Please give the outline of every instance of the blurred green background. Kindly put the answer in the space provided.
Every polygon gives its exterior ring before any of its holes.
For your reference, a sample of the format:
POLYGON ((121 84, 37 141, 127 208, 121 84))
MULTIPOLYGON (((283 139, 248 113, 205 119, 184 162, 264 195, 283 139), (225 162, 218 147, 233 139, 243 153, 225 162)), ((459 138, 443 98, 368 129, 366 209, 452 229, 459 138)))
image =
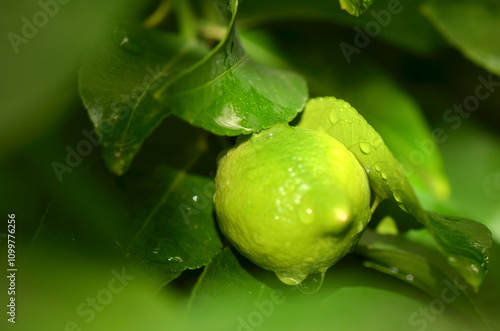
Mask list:
MULTIPOLYGON (((471 329, 476 327, 451 308, 427 320, 426 327, 410 324, 410 315, 429 305, 433 298, 396 279, 362 267, 356 257, 348 256, 330 271, 321 292, 313 296, 305 296, 280 284, 234 252, 247 272, 235 265, 227 249, 218 255, 221 262, 212 266, 213 280, 206 274, 195 295, 189 296, 201 270, 190 270, 161 290, 152 273, 122 256, 120 248, 112 245, 113 239, 128 235, 121 222, 129 217, 121 208, 120 180, 106 171, 98 146, 60 183, 53 169, 53 161, 64 163, 69 148, 75 148, 85 137, 81 130, 92 130, 92 124, 78 96, 77 76, 85 50, 98 45, 106 29, 115 22, 143 22, 157 7, 156 1, 95 1, 22 1, 0 4, 1 39, 0 47, 0 199, 4 222, 0 230, 2 276, 7 262, 6 251, 7 214, 16 214, 17 292, 17 325, 8 324, 4 312, 0 325, 21 330, 77 330, 76 324, 83 330, 235 329, 240 330, 266 329, 416 330, 471 329), (83 314, 77 308, 89 298, 100 296, 106 302, 108 293, 113 293, 108 304, 83 314), (112 292, 110 283, 124 267, 131 280, 120 291, 112 292), (42 219, 49 212, 58 220, 51 233, 40 236, 42 219), (40 26, 24 27, 41 10, 54 15, 38 16, 40 26), (286 300, 269 306, 272 293, 278 290, 286 300), (13 48, 11 32, 24 40, 13 48), (268 316, 258 303, 267 302, 268 316), (207 288, 213 288, 215 293, 205 293, 207 288)), ((374 97, 364 93, 372 71, 381 72, 422 110, 429 129, 442 128, 449 138, 438 146, 451 189, 449 198, 437 199, 417 185, 417 190, 426 208, 480 221, 491 229, 495 242, 490 259, 490 271, 481 291, 472 298, 493 328, 500 328, 498 310, 500 258, 500 94, 496 91, 456 128, 442 118, 445 111, 475 92, 479 77, 488 77, 488 72, 470 61, 429 25, 419 25, 423 18, 416 10, 407 16, 415 22, 410 29, 396 19, 348 64, 340 52, 339 43, 354 39, 353 18, 340 11, 336 1, 332 1, 333 15, 312 10, 292 11, 296 3, 307 9, 308 2, 296 0, 287 5, 281 1, 266 5, 261 1, 244 0, 241 5, 238 22, 243 44, 249 54, 258 61, 295 70, 304 75, 308 81, 311 96, 332 95, 344 98, 356 107, 369 107, 366 101, 384 102, 390 107, 394 91, 378 91, 374 97)), ((164 164, 179 169, 201 137, 210 147, 190 171, 194 174, 208 177, 216 171, 216 154, 233 143, 232 139, 216 137, 169 117, 146 141, 137 158, 136 165, 164 164)), ((0 283, 2 311, 6 309, 6 284, 4 276, 0 283)))

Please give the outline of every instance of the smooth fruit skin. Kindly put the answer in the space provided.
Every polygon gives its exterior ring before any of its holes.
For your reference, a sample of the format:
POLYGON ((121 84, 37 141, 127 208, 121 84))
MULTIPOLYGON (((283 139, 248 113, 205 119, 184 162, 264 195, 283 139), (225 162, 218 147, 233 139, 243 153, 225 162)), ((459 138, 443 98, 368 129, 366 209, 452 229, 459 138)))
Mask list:
POLYGON ((350 251, 358 241, 370 218, 370 188, 365 170, 350 151, 337 140, 321 132, 281 124, 255 134, 251 138, 228 151, 220 161, 216 177, 215 207, 221 231, 240 252, 262 268, 275 272, 284 283, 294 285, 305 279, 308 274, 323 273, 350 251))

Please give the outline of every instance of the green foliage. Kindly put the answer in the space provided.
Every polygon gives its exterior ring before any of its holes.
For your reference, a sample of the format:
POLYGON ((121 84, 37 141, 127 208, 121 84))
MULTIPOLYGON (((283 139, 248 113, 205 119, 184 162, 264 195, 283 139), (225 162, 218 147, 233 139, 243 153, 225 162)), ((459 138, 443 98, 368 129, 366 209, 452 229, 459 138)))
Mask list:
POLYGON ((447 255, 449 263, 456 268, 467 281, 477 290, 484 278, 487 269, 488 251, 492 244, 491 234, 487 227, 477 222, 461 218, 454 218, 425 211, 421 206, 400 164, 387 147, 378 133, 345 101, 331 97, 313 99, 309 101, 299 126, 306 128, 324 131, 344 144, 355 156, 368 173, 368 177, 372 188, 379 199, 389 198, 399 205, 402 210, 413 215, 420 222, 427 227, 431 235, 436 241, 440 249, 447 255))
MULTIPOLYGON (((122 330, 282 330, 378 329, 479 330, 500 329, 498 309, 500 266, 500 142, 498 132, 500 97, 499 3, 495 0, 332 1, 316 0, 192 0, 110 1, 81 1, 2 2, 3 64, 0 82, 0 198, 6 214, 16 213, 17 326, 21 330, 43 329, 122 330), (372 218, 354 250, 327 271, 321 290, 310 296, 279 282, 274 275, 241 256, 219 231, 213 206, 214 180, 218 157, 241 139, 282 122, 326 132, 344 144, 367 171, 372 191, 372 218)), ((0 232, 0 258, 7 262, 7 238, 0 232)), ((7 329, 7 320, 3 317, 0 328, 7 329)), ((5 274, 1 288, 8 289, 5 274)))
POLYGON ((234 322, 228 319, 223 319, 215 322, 214 316, 218 316, 220 312, 227 309, 227 312, 233 314, 243 314, 248 311, 253 309, 253 302, 269 298, 272 293, 272 289, 263 283, 258 281, 242 268, 235 256, 229 248, 224 248, 213 258, 204 270, 191 295, 188 307, 187 321, 192 325, 211 325, 215 328, 222 329, 229 329, 234 322), (198 320, 201 316, 202 320, 198 320))
POLYGON ((105 45, 100 45, 95 52, 89 55, 80 72, 80 94, 97 131, 103 136, 103 153, 110 170, 120 176, 126 171, 144 141, 166 116, 172 113, 192 124, 221 135, 247 134, 279 123, 291 121, 304 106, 307 96, 307 88, 304 80, 296 74, 263 66, 252 61, 241 47, 234 25, 237 8, 237 1, 222 4, 220 13, 227 22, 227 33, 213 50, 209 52, 204 45, 189 37, 144 29, 115 26, 105 45))
POLYGON ((106 42, 88 55, 80 71, 79 80, 80 95, 97 132, 102 136, 103 155, 111 171, 117 174, 123 174, 129 167, 133 157, 137 154, 143 142, 170 112, 154 98, 154 94, 162 85, 167 83, 184 70, 203 58, 209 52, 204 45, 177 35, 164 33, 137 28, 127 28, 115 26, 108 34, 106 42))
POLYGON ((342 9, 347 11, 350 14, 354 16, 359 16, 365 12, 371 4, 372 4, 373 0, 339 0, 340 5, 342 9))
POLYGON ((472 61, 497 75, 500 75, 500 46, 497 40, 497 34, 500 29, 500 4, 498 1, 484 0, 477 1, 473 0, 461 0, 457 1, 447 0, 430 0, 425 3, 423 7, 423 12, 448 41, 453 46, 457 48, 467 57, 472 61))
POLYGON ((220 250, 222 245, 214 224, 212 216, 212 199, 214 188, 213 181, 209 178, 191 175, 167 168, 158 167, 151 176, 142 181, 132 177, 126 179, 125 186, 130 181, 130 196, 135 197, 137 201, 132 202, 134 216, 133 223, 134 235, 129 242, 124 242, 127 246, 126 252, 127 256, 144 263, 146 268, 159 270, 165 279, 163 285, 178 277, 183 270, 190 269, 197 269, 205 265, 216 252, 220 250))
MULTIPOLYGON (((395 277, 416 287, 434 297, 440 298, 443 284, 454 284, 456 278, 447 275, 453 275, 446 267, 446 261, 438 256, 435 255, 433 251, 421 245, 414 243, 407 239, 391 235, 381 235, 371 230, 367 230, 359 244, 357 252, 365 258, 364 266, 371 268, 395 277)), ((481 316, 477 311, 477 307, 471 302, 466 290, 469 286, 462 284, 453 288, 457 295, 457 300, 451 303, 454 308, 471 317, 480 323, 484 323, 481 316)))
POLYGON ((237 2, 233 1, 228 12, 230 16, 226 34, 220 42, 207 57, 187 70, 171 84, 166 84, 157 91, 156 96, 166 106, 173 109, 173 113, 188 122, 220 135, 231 135, 246 134, 270 127, 277 123, 285 123, 291 121, 303 107, 307 98, 307 88, 304 80, 296 74, 263 66, 250 59, 241 46, 234 24, 237 11, 237 2))

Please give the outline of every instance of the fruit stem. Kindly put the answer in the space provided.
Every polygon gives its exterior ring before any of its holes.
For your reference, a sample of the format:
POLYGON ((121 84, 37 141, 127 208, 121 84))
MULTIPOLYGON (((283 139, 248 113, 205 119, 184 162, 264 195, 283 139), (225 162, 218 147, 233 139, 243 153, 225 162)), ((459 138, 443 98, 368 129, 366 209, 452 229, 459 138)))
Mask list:
POLYGON ((376 195, 374 200, 373 201, 371 208, 371 214, 373 215, 374 212, 382 200, 380 197, 381 196, 376 195))

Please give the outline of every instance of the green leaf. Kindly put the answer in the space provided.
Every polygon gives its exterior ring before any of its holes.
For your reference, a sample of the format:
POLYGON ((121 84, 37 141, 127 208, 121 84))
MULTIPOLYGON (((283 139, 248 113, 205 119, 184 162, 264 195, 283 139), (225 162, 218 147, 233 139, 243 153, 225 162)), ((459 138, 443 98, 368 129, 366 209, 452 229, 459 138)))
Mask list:
POLYGON ((228 247, 216 254, 205 268, 192 293, 189 304, 188 319, 192 324, 201 326, 210 325, 213 327, 217 326, 217 330, 224 330, 232 328, 236 329, 237 316, 245 314, 255 309, 254 302, 258 302, 264 299, 268 300, 272 294, 277 295, 268 286, 252 277, 250 274, 241 267, 237 259, 229 248, 228 247), (221 319, 218 316, 222 311, 226 317, 221 319))
POLYGON ((215 186, 212 179, 204 177, 187 174, 183 171, 179 171, 159 166, 152 175, 143 179, 130 176, 125 179, 125 184, 128 194, 132 198, 134 235, 128 242, 126 250, 128 257, 144 262, 146 268, 158 270, 164 274, 163 285, 176 278, 184 269, 197 269, 206 264, 215 253, 221 249, 222 245, 216 229, 213 217, 212 198, 215 186))
POLYGON ((104 159, 112 172, 119 175, 123 174, 131 164, 133 158, 138 152, 143 142, 170 112, 153 98, 154 91, 181 71, 195 63, 208 53, 207 48, 193 40, 167 33, 132 27, 127 28, 116 26, 106 39, 105 43, 88 54, 80 70, 79 85, 80 95, 98 134, 101 136, 104 159))
POLYGON ((452 274, 447 270, 441 269, 444 265, 442 259, 436 258, 436 252, 411 243, 403 238, 390 235, 388 236, 380 235, 367 228, 355 251, 367 259, 364 263, 365 266, 395 277, 411 285, 416 287, 437 299, 453 297, 448 303, 466 315, 479 321, 483 321, 475 305, 471 300, 467 291, 468 285, 463 283, 462 279, 456 274, 452 274))
POLYGON ((440 248, 448 255, 448 260, 449 264, 459 270, 464 278, 477 289, 480 285, 486 274, 489 255, 489 250, 492 245, 492 240, 491 233, 487 227, 480 223, 463 218, 459 218, 427 212, 429 222, 427 226, 431 231, 440 248))
POLYGON ((460 50, 465 56, 478 65, 495 74, 500 76, 500 43, 498 43, 498 31, 500 31, 500 2, 489 0, 430 0, 425 2, 422 8, 424 14, 436 28, 452 45, 460 50))
MULTIPOLYGON (((252 328, 263 330, 330 330, 332 325, 341 330, 364 330, 383 323, 386 330, 399 330, 407 328, 409 321, 413 327, 417 325, 415 317, 409 320, 409 316, 418 316, 419 308, 428 303, 431 299, 401 282, 394 282, 390 277, 364 269, 357 264, 351 265, 342 263, 336 266, 336 270, 327 275, 322 288, 313 295, 303 295, 294 287, 280 284, 272 273, 258 269, 250 274, 243 268, 230 250, 226 248, 213 258, 204 271, 192 293, 190 311, 186 318, 187 323, 193 327, 185 329, 222 330, 246 330, 252 328), (353 320, 353 316, 364 316, 353 320), (378 305, 375 313, 373 306, 378 305)), ((456 330, 464 321, 451 309, 447 309, 432 325, 440 329, 446 325, 452 325, 456 330)))
MULTIPOLYGON (((234 23, 238 1, 227 1, 220 7, 229 21, 225 38, 211 51, 195 40, 169 33, 132 27, 116 27, 105 43, 89 54, 80 71, 80 95, 87 109, 98 134, 102 136, 103 155, 111 171, 120 176, 126 171, 144 141, 166 116, 172 113, 192 124, 221 135, 236 135, 260 130, 281 122, 290 122, 303 107, 307 98, 306 82, 298 75, 287 71, 270 68, 254 62, 245 54, 236 34, 234 23)), ((182 7, 184 15, 189 15, 186 8, 182 7)))
POLYGON ((133 170, 117 182, 105 172, 103 164, 100 170, 101 176, 89 175, 86 170, 65 182, 65 186, 48 209, 32 245, 37 251, 50 244, 56 243, 70 250, 90 252, 103 256, 118 257, 125 256, 144 265, 154 279, 157 290, 176 278, 186 269, 197 269, 205 265, 222 246, 213 217, 212 198, 214 190, 213 180, 208 177, 193 175, 164 166, 151 166, 145 171, 133 170))
POLYGON ((444 171, 443 162, 436 143, 423 115, 421 108, 408 92, 402 88, 384 72, 367 66, 361 66, 356 71, 356 76, 346 80, 346 84, 338 87, 338 95, 350 101, 359 112, 376 130, 383 138, 390 150, 403 166, 406 174, 413 185, 442 201, 450 196, 450 186, 444 171), (419 159, 414 159, 417 154, 419 159))
POLYGON ((491 330, 496 330, 500 329, 500 317, 498 313, 497 304, 500 291, 500 282, 498 282, 500 275, 500 246, 495 242, 492 247, 491 252, 491 261, 489 267, 488 274, 483 285, 478 293, 474 294, 473 298, 479 308, 481 313, 487 318, 487 322, 491 325, 491 330))
POLYGON ((350 14, 354 16, 358 16, 364 13, 373 2, 375 0, 339 0, 340 5, 342 9, 347 11, 350 14))
POLYGON ((278 123, 290 122, 303 107, 308 96, 305 80, 297 74, 283 70, 270 68, 254 62, 244 51, 235 30, 235 19, 237 8, 237 1, 231 1, 224 13, 229 21, 227 32, 223 40, 215 47, 209 55, 188 70, 182 73, 175 81, 164 84, 155 94, 162 104, 174 114, 192 124, 203 128, 219 135, 232 135, 247 134, 264 128, 268 128, 278 123))
POLYGON ((366 170, 372 187, 376 194, 382 199, 389 198, 398 204, 401 209, 414 216, 420 222, 425 225, 443 253, 447 256, 450 264, 455 267, 468 282, 477 289, 483 280, 487 269, 488 251, 491 245, 491 234, 487 228, 479 223, 464 219, 457 219, 426 212, 421 206, 400 164, 387 147, 378 133, 345 101, 331 97, 313 99, 309 101, 299 126, 325 132, 340 141, 351 151, 366 170))

